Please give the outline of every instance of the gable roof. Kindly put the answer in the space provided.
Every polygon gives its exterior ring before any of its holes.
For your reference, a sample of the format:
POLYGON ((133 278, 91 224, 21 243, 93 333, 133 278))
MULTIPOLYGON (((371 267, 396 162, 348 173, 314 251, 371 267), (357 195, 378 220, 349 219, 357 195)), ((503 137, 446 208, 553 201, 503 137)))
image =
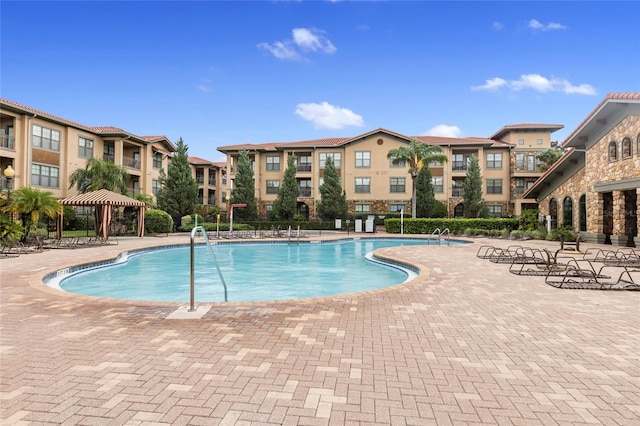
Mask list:
POLYGON ((377 134, 384 134, 409 143, 413 138, 421 142, 433 145, 445 146, 482 145, 488 147, 511 147, 515 145, 504 141, 476 137, 456 138, 436 136, 408 136, 382 128, 378 128, 353 137, 338 137, 307 140, 291 142, 272 142, 261 144, 245 144, 231 145, 218 147, 218 151, 225 153, 231 151, 247 150, 252 151, 277 151, 285 149, 298 148, 308 148, 339 147, 347 145, 377 134))

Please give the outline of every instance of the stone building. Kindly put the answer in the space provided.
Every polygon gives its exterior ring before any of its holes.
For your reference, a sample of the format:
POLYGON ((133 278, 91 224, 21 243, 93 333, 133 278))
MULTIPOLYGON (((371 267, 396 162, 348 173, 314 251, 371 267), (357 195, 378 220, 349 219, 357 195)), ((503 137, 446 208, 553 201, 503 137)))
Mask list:
POLYGON ((580 232, 586 241, 634 247, 640 247, 638 224, 640 189, 640 93, 615 93, 607 95, 604 99, 563 142, 562 146, 567 149, 563 156, 536 181, 522 196, 538 200, 541 215, 550 219, 550 228, 566 227, 580 232))

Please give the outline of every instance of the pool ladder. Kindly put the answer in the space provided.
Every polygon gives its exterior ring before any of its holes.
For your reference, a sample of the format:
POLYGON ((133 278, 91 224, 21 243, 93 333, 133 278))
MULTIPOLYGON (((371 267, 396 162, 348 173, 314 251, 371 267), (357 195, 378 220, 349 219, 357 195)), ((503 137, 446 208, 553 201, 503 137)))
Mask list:
POLYGON ((224 301, 227 302, 227 287, 225 281, 221 272, 220 267, 205 230, 202 226, 196 226, 191 230, 190 245, 190 306, 189 311, 191 312, 195 311, 195 238, 196 234, 200 232, 204 238, 207 246, 210 252, 224 288, 224 301))
POLYGON ((441 245, 441 239, 443 235, 447 235, 446 236, 447 245, 450 245, 450 232, 448 228, 443 229, 441 232, 440 228, 437 228, 432 232, 431 237, 437 236, 438 241, 438 245, 441 245))

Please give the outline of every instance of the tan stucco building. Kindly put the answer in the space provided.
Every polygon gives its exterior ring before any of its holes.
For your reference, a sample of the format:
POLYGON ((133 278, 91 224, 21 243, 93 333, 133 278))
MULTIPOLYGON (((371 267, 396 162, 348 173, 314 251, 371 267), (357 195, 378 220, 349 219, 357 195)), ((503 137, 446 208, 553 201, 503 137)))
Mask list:
POLYGON ((354 137, 332 138, 292 142, 236 145, 220 147, 219 151, 227 154, 228 192, 232 191, 239 150, 247 150, 253 163, 259 214, 264 217, 271 208, 283 179, 289 154, 296 154, 296 177, 300 191, 298 202, 298 212, 311 219, 317 218, 316 206, 320 198, 319 188, 323 181, 325 159, 332 156, 348 200, 350 212, 380 214, 411 210, 411 178, 406 166, 394 166, 386 156, 390 150, 408 144, 414 138, 424 143, 439 146, 449 160, 443 164, 430 164, 436 198, 447 205, 450 217, 463 216, 462 193, 469 158, 474 155, 478 158, 483 179, 483 194, 491 214, 498 217, 509 214, 519 215, 523 209, 537 207, 535 199, 526 199, 521 195, 542 174, 535 156, 552 146, 551 133, 564 127, 556 124, 517 124, 505 126, 489 138, 453 138, 430 136, 408 136, 380 128, 354 137))
POLYGON ((639 247, 640 243, 638 224, 640 189, 640 93, 614 93, 607 96, 561 144, 568 151, 528 189, 524 196, 538 199, 541 213, 550 219, 550 228, 566 226, 580 232, 587 241, 639 247))

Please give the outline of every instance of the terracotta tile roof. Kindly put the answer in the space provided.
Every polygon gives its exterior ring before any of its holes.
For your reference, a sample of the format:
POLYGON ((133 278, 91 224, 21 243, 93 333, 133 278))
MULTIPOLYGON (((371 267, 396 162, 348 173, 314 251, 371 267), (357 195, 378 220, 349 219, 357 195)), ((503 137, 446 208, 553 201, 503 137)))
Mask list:
POLYGON ((548 129, 554 131, 564 128, 564 125, 558 124, 552 124, 530 123, 518 123, 514 124, 506 125, 501 129, 492 135, 489 139, 498 139, 504 134, 510 131, 514 130, 537 129, 537 130, 544 129, 548 129))
POLYGON ((213 161, 208 160, 198 157, 192 156, 188 156, 188 160, 190 164, 199 165, 214 165, 213 161))
POLYGON ((25 113, 34 114, 38 117, 42 117, 58 123, 93 133, 102 135, 109 134, 123 134, 144 142, 153 142, 161 140, 164 138, 174 150, 173 144, 164 136, 139 136, 126 131, 120 128, 112 126, 89 126, 60 117, 16 102, 8 99, 0 98, 0 106, 13 108, 25 113))
POLYGON ((562 143, 561 145, 564 145, 576 135, 607 103, 618 100, 631 101, 640 101, 640 92, 629 92, 627 93, 609 93, 593 110, 569 135, 562 143))
POLYGON ((226 169, 227 163, 225 162, 214 162, 213 164, 218 167, 224 169, 226 169))

